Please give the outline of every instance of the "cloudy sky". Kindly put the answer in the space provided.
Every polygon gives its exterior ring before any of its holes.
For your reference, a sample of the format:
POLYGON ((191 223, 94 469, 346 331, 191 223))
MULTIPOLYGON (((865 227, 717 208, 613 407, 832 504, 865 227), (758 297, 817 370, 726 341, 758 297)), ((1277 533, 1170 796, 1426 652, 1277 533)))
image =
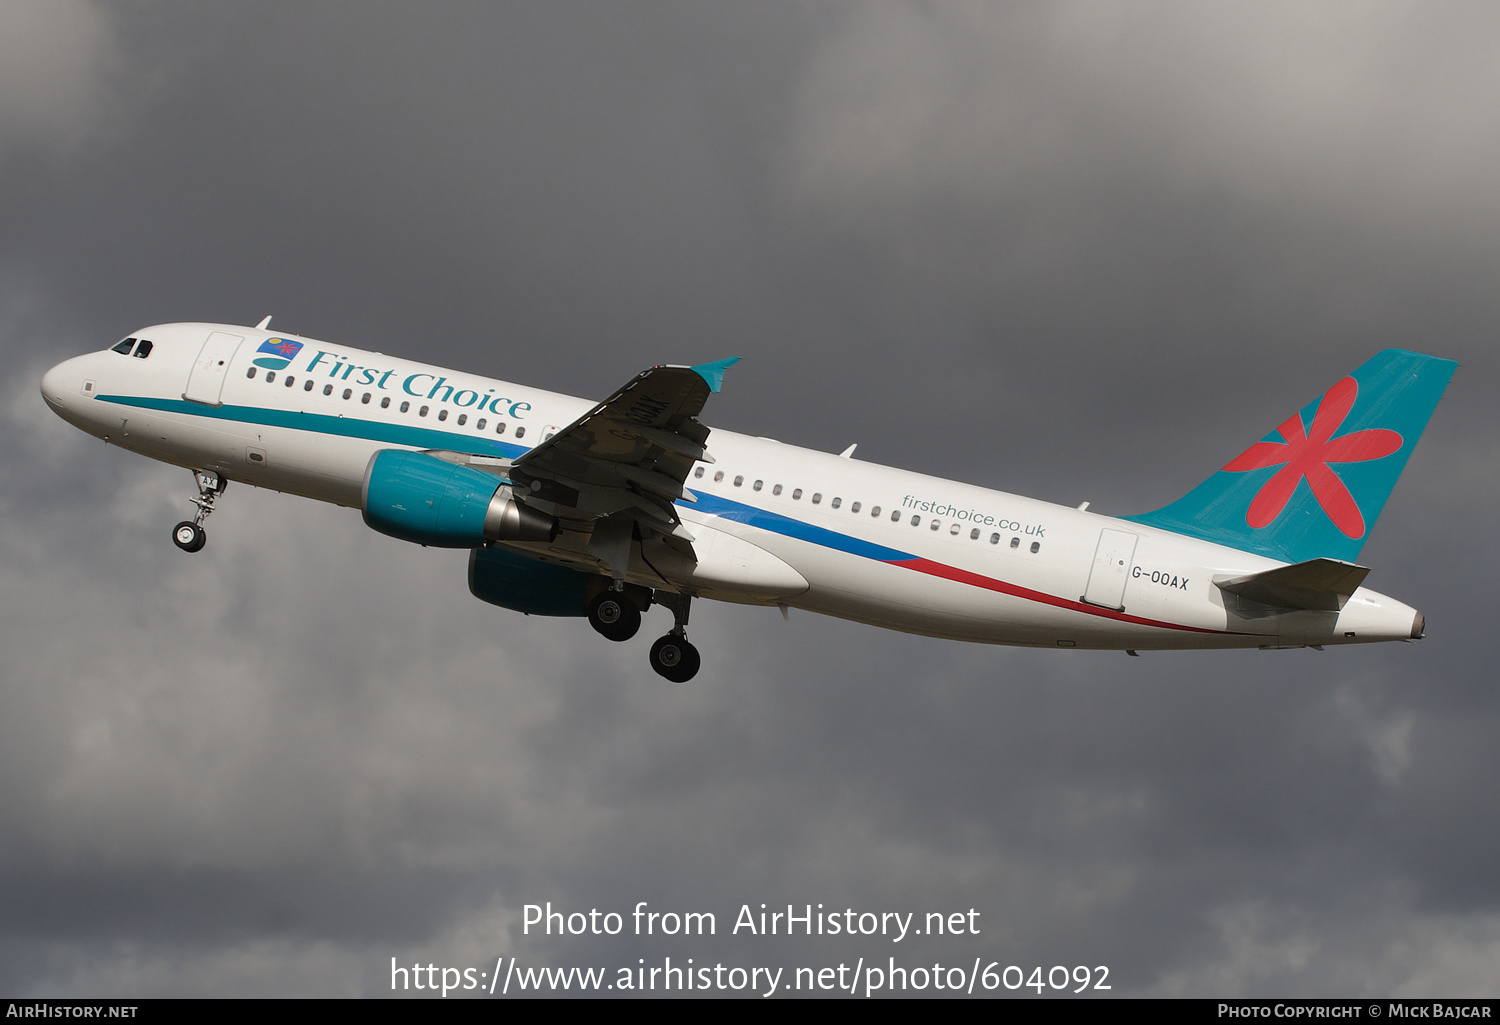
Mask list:
POLYGON ((1500 12, 1479 4, 1240 3, 217 3, 0 0, 0 516, 0 992, 16 995, 384 995, 392 959, 489 971, 500 956, 538 967, 682 963, 818 968, 896 956, 898 964, 1108 965, 1114 995, 1490 995, 1500 990, 1500 751, 1491 608, 1500 433, 1492 399, 1500 307, 1500 12), (469 597, 462 557, 371 534, 356 513, 239 486, 225 497, 203 554, 187 558, 168 539, 192 492, 188 475, 89 439, 46 411, 37 389, 44 368, 150 324, 188 319, 252 324, 269 313, 284 330, 597 398, 649 364, 743 356, 703 418, 717 425, 1024 494, 1119 514, 1165 505, 1382 347, 1418 348, 1463 363, 1366 548, 1370 584, 1427 614, 1427 640, 1352 650, 1123 655, 991 648, 909 637, 815 616, 700 603, 692 620, 706 668, 690 686, 667 685, 645 663, 660 610, 629 645, 610 645, 580 622, 526 619, 469 597), (742 903, 884 912, 979 911, 977 937, 791 939, 728 934, 742 903), (689 940, 523 935, 523 906, 548 902, 563 910, 715 912, 720 935, 689 940))

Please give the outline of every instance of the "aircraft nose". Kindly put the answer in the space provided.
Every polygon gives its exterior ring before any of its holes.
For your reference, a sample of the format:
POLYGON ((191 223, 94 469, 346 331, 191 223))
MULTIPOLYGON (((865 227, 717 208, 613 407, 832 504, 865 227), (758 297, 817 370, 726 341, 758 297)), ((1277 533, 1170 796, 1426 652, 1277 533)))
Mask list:
POLYGON ((44 399, 51 406, 59 409, 62 405, 60 384, 63 378, 64 363, 56 365, 44 373, 41 382, 41 392, 44 399))
POLYGON ((68 399, 73 396, 80 395, 85 387, 85 373, 82 364, 84 357, 73 357, 54 366, 44 373, 41 382, 41 393, 48 405, 56 411, 62 411, 68 404, 68 399))

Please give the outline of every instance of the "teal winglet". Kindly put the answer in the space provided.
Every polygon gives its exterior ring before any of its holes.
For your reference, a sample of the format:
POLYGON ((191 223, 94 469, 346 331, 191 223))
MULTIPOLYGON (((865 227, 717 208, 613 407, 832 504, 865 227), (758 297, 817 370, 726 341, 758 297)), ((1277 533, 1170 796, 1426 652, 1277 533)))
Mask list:
POLYGON ((728 367, 740 361, 741 357, 732 357, 721 360, 694 366, 690 368, 700 375, 708 384, 712 392, 717 393, 721 390, 724 374, 728 367))

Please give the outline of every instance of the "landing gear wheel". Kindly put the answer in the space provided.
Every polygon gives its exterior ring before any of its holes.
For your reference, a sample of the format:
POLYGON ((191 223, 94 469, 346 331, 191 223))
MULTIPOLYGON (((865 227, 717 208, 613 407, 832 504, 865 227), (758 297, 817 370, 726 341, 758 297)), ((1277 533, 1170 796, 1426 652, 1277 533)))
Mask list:
POLYGON ((206 533, 202 524, 214 510, 217 499, 227 488, 228 480, 216 471, 206 470, 193 470, 194 478, 199 494, 192 502, 199 510, 194 520, 181 522, 173 528, 173 541, 181 550, 191 553, 199 551, 206 545, 206 533))
POLYGON ((177 547, 186 552, 193 553, 201 550, 206 545, 206 533, 201 526, 191 521, 182 521, 173 529, 173 540, 177 547))
POLYGON ((636 634, 641 624, 641 613, 634 603, 622 592, 607 591, 600 594, 590 603, 587 614, 590 623, 597 632, 610 640, 618 642, 628 640, 636 634))
POLYGON ((686 683, 696 675, 701 665, 701 659, 696 647, 685 639, 674 634, 668 634, 657 640, 650 650, 650 664, 656 673, 674 683, 686 683))

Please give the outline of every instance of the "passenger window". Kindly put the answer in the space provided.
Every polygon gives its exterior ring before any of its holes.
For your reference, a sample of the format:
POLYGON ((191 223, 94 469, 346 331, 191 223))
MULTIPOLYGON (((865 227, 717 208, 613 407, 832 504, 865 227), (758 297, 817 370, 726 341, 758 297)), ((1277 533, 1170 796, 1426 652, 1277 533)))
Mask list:
POLYGON ((834 509, 838 509, 841 505, 841 497, 834 497, 831 501, 830 506, 834 509))
POLYGON ((740 487, 743 483, 744 479, 742 475, 737 475, 732 482, 735 487, 740 487))
POLYGON ((716 471, 713 479, 716 484, 723 481, 725 475, 723 471, 716 471))
POLYGON ((456 421, 457 425, 462 426, 466 424, 467 418, 466 414, 460 414, 456 421))
POLYGON ((950 536, 957 536, 962 528, 959 523, 956 522, 951 525, 950 532, 950 536))
POLYGON ((284 381, 286 387, 290 388, 295 385, 295 378, 289 375, 287 375, 284 381))
POLYGON ((977 540, 980 536, 980 531, 978 527, 971 529, 970 538, 972 540, 977 540))
POLYGON ((324 396, 328 396, 332 394, 333 388, 332 384, 328 384, 324 386, 323 393, 324 396))
POLYGON ((408 412, 410 406, 409 402, 404 400, 399 407, 399 412, 404 413, 408 412))
POLYGON ((901 511, 898 509, 892 511, 890 517, 892 523, 899 522, 901 515, 901 511))
POLYGON ((476 423, 476 431, 484 431, 487 422, 485 418, 480 418, 476 423))
POLYGON ((1014 537, 1011 539, 1010 546, 1012 548, 1018 548, 1020 544, 1020 537, 1014 537))
POLYGON ((515 436, 518 438, 524 437, 525 433, 525 426, 518 426, 515 432, 515 436))
POLYGON ((870 515, 874 518, 879 518, 881 511, 881 507, 877 505, 877 506, 872 507, 870 515))
POLYGON ((507 424, 504 420, 497 422, 496 433, 503 435, 506 431, 507 424))
POLYGON ((757 479, 752 486, 753 490, 757 492, 761 491, 763 486, 763 481, 757 479))
POLYGON ((694 473, 694 477, 700 479, 704 476, 707 467, 701 466, 696 467, 694 473))
POLYGON ((990 537, 990 543, 993 545, 997 545, 1000 539, 1000 535, 997 533, 992 533, 990 537))
POLYGON ((382 397, 380 408, 384 409, 389 408, 390 404, 390 396, 382 397))
POLYGON ((852 503, 850 509, 851 513, 857 514, 860 510, 861 506, 861 502, 855 501, 857 502, 852 503))
POLYGON ((311 392, 313 388, 315 383, 312 379, 308 379, 304 385, 304 391, 311 392))
POLYGON ((128 355, 136 342, 136 338, 128 338, 118 343, 110 351, 128 355))
POLYGON ((937 531, 940 526, 940 521, 936 519, 931 521, 930 529, 933 531, 937 531))
POLYGON ((273 371, 268 371, 265 377, 266 383, 274 383, 277 374, 273 371))
POLYGON ((777 496, 781 495, 783 491, 783 486, 780 484, 778 484, 773 487, 773 495, 777 496))
POLYGON ((913 515, 911 519, 910 524, 912 527, 916 527, 920 525, 920 515, 913 515))
POLYGON ((814 504, 820 504, 822 497, 821 493, 814 493, 810 501, 814 504))
POLYGON ((792 496, 793 500, 799 500, 802 496, 802 489, 794 489, 792 496))
POLYGON ((250 379, 254 379, 257 375, 257 368, 252 366, 247 371, 246 377, 250 379))
POLYGON ((1030 551, 1034 554, 1039 552, 1040 548, 1040 542, 1033 542, 1030 547, 1030 551))
POLYGON ((446 420, 448 415, 448 411, 446 408, 439 411, 437 419, 441 422, 446 420))
POLYGON ((342 393, 342 398, 345 400, 349 400, 352 396, 352 389, 345 388, 342 393))
POLYGON ((419 408, 418 413, 419 417, 426 417, 429 410, 428 406, 424 405, 419 408))
POLYGON ((369 404, 371 397, 371 393, 363 393, 361 400, 361 404, 369 404))
POLYGON ((136 358, 146 359, 152 351, 153 345, 151 341, 142 339, 134 354, 136 358))

